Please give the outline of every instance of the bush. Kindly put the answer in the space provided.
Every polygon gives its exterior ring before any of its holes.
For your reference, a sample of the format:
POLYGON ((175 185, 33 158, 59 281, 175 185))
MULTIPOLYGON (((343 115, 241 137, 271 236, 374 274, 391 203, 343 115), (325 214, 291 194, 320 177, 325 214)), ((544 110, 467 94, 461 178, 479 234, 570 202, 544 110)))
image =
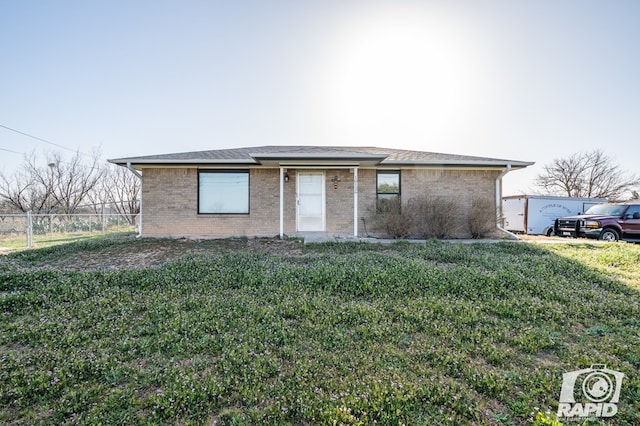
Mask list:
POLYGON ((495 229, 496 223, 496 219, 495 206, 491 200, 484 198, 475 198, 473 201, 467 217, 468 229, 472 238, 477 239, 486 237, 495 229))
POLYGON ((442 196, 436 197, 423 196, 410 200, 408 209, 412 216, 415 234, 421 238, 443 238, 452 237, 460 227, 461 208, 455 198, 442 196))
POLYGON ((464 232, 465 225, 471 237, 475 239, 488 237, 495 230, 496 222, 495 207, 492 200, 478 197, 473 200, 470 208, 466 216, 456 198, 447 196, 421 196, 409 200, 407 204, 402 207, 400 199, 379 200, 374 208, 373 222, 376 229, 383 231, 390 237, 395 238, 415 237, 420 238, 436 238, 440 239, 455 237, 464 232))
POLYGON ((406 208, 402 208, 400 198, 393 199, 380 199, 374 207, 373 223, 376 228, 384 231, 389 237, 396 238, 410 237, 412 229, 411 216, 406 208))

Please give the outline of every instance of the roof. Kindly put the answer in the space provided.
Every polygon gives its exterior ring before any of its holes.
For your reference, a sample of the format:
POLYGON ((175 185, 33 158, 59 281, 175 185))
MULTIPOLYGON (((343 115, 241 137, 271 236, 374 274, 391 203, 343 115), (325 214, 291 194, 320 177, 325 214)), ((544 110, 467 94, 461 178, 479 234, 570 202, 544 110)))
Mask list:
POLYGON ((113 159, 107 161, 123 166, 129 164, 135 167, 166 165, 256 165, 271 166, 303 164, 336 164, 360 166, 429 166, 506 167, 509 163, 513 169, 526 167, 535 163, 531 162, 451 154, 386 148, 368 147, 324 146, 260 146, 258 147, 249 147, 143 156, 113 159))

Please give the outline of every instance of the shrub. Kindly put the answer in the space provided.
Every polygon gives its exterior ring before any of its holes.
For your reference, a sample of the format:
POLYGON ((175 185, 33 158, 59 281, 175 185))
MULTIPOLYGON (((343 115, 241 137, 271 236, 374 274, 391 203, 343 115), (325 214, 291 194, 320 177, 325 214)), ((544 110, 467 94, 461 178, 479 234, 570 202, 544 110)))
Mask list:
POLYGON ((410 236, 412 227, 411 216, 406 208, 401 207, 401 202, 399 198, 391 199, 380 199, 374 207, 373 223, 376 228, 384 231, 389 237, 396 238, 404 238, 410 236))
POLYGON ((445 196, 420 196, 410 200, 403 206, 398 198, 387 200, 383 199, 379 200, 374 208, 373 222, 375 227, 393 238, 403 238, 410 237, 443 239, 452 237, 464 230, 466 220, 466 227, 472 238, 477 239, 486 237, 494 231, 496 221, 495 208, 491 200, 479 197, 474 199, 466 216, 461 206, 455 197, 445 196))
POLYGON ((477 239, 486 237, 495 229, 496 219, 495 207, 493 203, 490 199, 482 198, 475 198, 472 202, 471 208, 469 210, 467 218, 468 228, 472 238, 477 239))
POLYGON ((411 200, 409 203, 408 209, 411 215, 416 235, 423 238, 444 238, 453 236, 460 227, 460 222, 461 210, 457 201, 452 197, 437 196, 437 197, 422 196, 411 200))

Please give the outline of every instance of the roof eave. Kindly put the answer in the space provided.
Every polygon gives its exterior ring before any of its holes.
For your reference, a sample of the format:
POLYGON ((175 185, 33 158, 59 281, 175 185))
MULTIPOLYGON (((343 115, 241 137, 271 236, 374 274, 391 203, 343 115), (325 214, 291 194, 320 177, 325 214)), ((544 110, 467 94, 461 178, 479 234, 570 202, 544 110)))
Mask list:
POLYGON ((256 165, 271 166, 299 164, 312 164, 331 166, 331 164, 350 164, 364 166, 419 166, 428 167, 447 166, 470 167, 506 167, 510 164, 512 169, 520 169, 536 164, 532 162, 499 160, 427 160, 422 161, 410 160, 388 160, 386 155, 352 155, 329 156, 322 154, 313 155, 273 154, 264 155, 258 154, 252 159, 204 159, 200 158, 184 159, 157 159, 140 157, 132 158, 108 159, 110 163, 122 166, 129 164, 134 166, 173 165, 192 165, 196 166, 209 165, 256 165))
POLYGON ((260 164, 266 166, 279 166, 295 164, 306 164, 325 165, 329 167, 332 165, 338 165, 351 164, 355 166, 375 166, 389 156, 387 154, 341 153, 305 153, 288 152, 284 153, 264 153, 248 154, 260 164))
POLYGON ((285 153, 249 153, 250 156, 255 159, 281 159, 286 160, 317 159, 346 159, 350 160, 365 159, 367 160, 378 159, 382 160, 388 157, 388 154, 347 153, 305 153, 287 152, 285 153))
POLYGON ((126 165, 130 163, 133 165, 197 165, 209 164, 214 165, 235 164, 234 165, 240 164, 255 165, 260 164, 253 159, 156 159, 134 158, 126 158, 122 159, 109 159, 108 162, 119 165, 126 165))
POLYGON ((390 165, 388 166, 451 166, 474 167, 506 167, 510 165, 512 169, 518 169, 527 167, 536 163, 532 162, 515 161, 501 160, 479 160, 475 161, 471 160, 427 160, 423 161, 401 160, 385 160, 379 164, 382 166, 390 165))

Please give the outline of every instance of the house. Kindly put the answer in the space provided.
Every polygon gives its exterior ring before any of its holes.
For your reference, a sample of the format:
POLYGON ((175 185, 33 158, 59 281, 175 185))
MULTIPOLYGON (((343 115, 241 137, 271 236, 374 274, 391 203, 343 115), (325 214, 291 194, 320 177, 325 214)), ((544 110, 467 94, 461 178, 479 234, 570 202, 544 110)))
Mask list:
POLYGON ((287 236, 308 232, 324 232, 328 234, 362 236, 366 225, 371 232, 371 218, 378 200, 399 197, 403 205, 412 198, 423 194, 455 196, 462 206, 469 206, 474 197, 484 197, 495 202, 497 210, 501 202, 501 179, 508 171, 524 168, 534 163, 528 162, 376 147, 261 146, 256 147, 227 149, 112 159, 111 163, 127 167, 142 178, 142 193, 140 234, 144 236, 175 237, 287 236))

